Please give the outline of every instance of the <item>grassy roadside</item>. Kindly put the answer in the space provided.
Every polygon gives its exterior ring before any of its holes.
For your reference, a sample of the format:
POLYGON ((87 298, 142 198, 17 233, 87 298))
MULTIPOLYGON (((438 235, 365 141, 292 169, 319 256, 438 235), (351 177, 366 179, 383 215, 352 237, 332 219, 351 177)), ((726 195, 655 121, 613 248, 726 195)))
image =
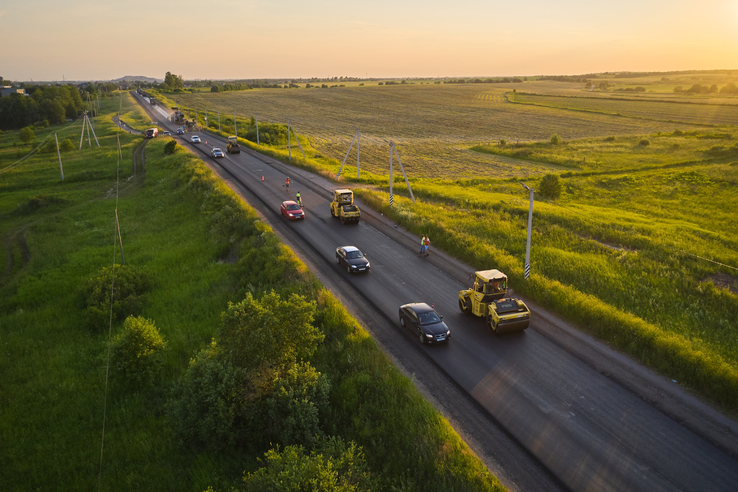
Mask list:
MULTIPOLYGON (((502 490, 449 425, 382 354, 371 338, 242 201, 233 194, 202 162, 184 151, 165 157, 164 138, 148 143, 145 175, 129 180, 130 164, 121 167, 117 207, 127 264, 146 270, 152 285, 141 314, 154 322, 168 343, 162 369, 156 384, 132 389, 111 374, 101 488, 119 490, 202 490, 211 485, 223 490, 237 484, 242 472, 256 470, 258 454, 238 449, 219 452, 182 445, 173 434, 165 408, 171 385, 181 377, 191 357, 214 337, 228 301, 238 301, 249 292, 257 296, 272 289, 282 294, 299 293, 317 302, 316 324, 327 336, 312 364, 331 379, 331 414, 321 421, 326 431, 362 445, 370 471, 384 490, 502 490)), ((0 234, 8 254, 0 279, 0 324, 2 331, 0 425, 2 488, 17 490, 61 488, 88 490, 97 486, 100 456, 107 331, 87 328, 81 286, 119 256, 114 241, 117 135, 110 119, 118 109, 118 100, 109 100, 97 128, 102 147, 64 153, 65 181, 60 180, 55 155, 39 155, 3 174, 0 183, 0 234)), ((141 138, 120 132, 125 163, 141 138)), ((135 104, 126 96, 123 114, 136 114, 135 104)))
MULTIPOLYGON (((733 318, 738 309, 738 276, 732 268, 738 265, 738 232, 731 212, 738 207, 738 173, 735 126, 674 130, 636 136, 608 136, 551 143, 547 141, 473 147, 473 151, 559 166, 564 192, 560 200, 548 201, 536 196, 531 282, 522 279, 528 200, 517 181, 522 179, 535 188, 539 181, 535 174, 511 179, 410 179, 418 204, 409 204, 402 177, 395 177, 395 208, 387 208, 388 176, 362 171, 361 181, 346 169, 341 181, 378 187, 383 193, 361 190, 362 199, 418 234, 427 232, 448 252, 478 268, 498 267, 507 270, 514 288, 651 367, 734 413, 738 413, 738 333, 733 318)), ((333 178, 341 162, 312 156, 318 153, 306 146, 307 160, 294 149, 291 162, 284 148, 272 148, 242 140, 242 144, 279 160, 333 178)), ((659 111, 669 105, 655 103, 640 111, 659 111)), ((693 110, 705 109, 704 105, 678 105, 693 110)), ((636 111, 635 101, 624 101, 630 111, 636 111)))

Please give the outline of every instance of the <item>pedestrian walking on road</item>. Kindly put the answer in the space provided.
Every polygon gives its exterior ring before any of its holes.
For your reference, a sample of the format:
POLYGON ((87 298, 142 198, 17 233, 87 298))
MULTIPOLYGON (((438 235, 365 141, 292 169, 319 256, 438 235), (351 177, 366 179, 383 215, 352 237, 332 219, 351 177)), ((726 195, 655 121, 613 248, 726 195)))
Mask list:
POLYGON ((420 255, 424 255, 424 254, 426 250, 426 236, 425 234, 421 237, 420 248, 420 255))
POLYGON ((428 236, 426 235, 424 235, 424 239, 423 241, 425 256, 428 256, 429 254, 430 240, 428 236))

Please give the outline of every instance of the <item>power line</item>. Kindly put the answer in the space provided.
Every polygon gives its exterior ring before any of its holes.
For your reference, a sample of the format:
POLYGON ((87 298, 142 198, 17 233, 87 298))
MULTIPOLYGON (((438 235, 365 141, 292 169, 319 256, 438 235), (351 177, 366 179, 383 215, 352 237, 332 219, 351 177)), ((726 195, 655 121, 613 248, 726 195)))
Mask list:
MULTIPOLYGON (((118 210, 119 194, 121 154, 119 152, 116 169, 116 194, 114 215, 115 214, 113 242, 113 249, 112 274, 110 297, 109 329, 108 336, 106 370, 105 374, 104 397, 103 420, 102 425, 98 487, 98 491, 101 490, 102 480, 102 470, 104 458, 104 446, 107 405, 110 359, 113 315, 114 295, 117 250, 116 249, 119 238, 118 210)), ((121 245, 121 254, 122 252, 122 243, 121 245)))

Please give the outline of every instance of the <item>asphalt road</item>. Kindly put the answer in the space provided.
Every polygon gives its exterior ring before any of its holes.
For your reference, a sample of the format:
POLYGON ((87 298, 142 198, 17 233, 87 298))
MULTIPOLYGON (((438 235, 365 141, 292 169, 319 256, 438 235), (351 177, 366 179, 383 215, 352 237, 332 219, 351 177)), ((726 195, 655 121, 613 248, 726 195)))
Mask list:
MULTIPOLYGON (((617 367, 635 366, 607 349, 575 335, 567 335, 569 346, 557 338, 559 323, 533 306, 533 318, 528 331, 497 337, 491 336, 482 319, 461 315, 457 306, 457 291, 468 287, 463 280, 472 270, 431 248, 431 256, 423 259, 416 254, 419 240, 364 207, 361 224, 345 226, 329 215, 330 190, 337 186, 320 177, 294 169, 250 151, 216 160, 209 158, 210 146, 225 148, 225 141, 202 133, 203 144, 191 145, 186 134, 180 143, 202 153, 203 158, 249 201, 373 335, 405 373, 414 374, 419 387, 450 420, 454 426, 506 486, 520 490, 598 490, 626 491, 691 490, 729 491, 738 489, 738 462, 733 453, 736 424, 704 407, 705 417, 725 426, 726 439, 714 443, 687 420, 676 420, 658 395, 652 401, 628 385, 629 377, 611 373, 599 358, 610 358, 617 367), (432 302, 452 330, 452 340, 445 346, 420 346, 414 334, 404 332, 398 323, 397 308, 406 302, 432 302), (352 244, 363 250, 372 264, 372 273, 352 277, 335 265, 335 247, 352 244), (300 190, 307 215, 305 221, 288 223, 278 214, 280 201, 292 198, 300 190), (594 348, 593 356, 579 356, 571 347, 582 343, 594 348), (287 172, 292 182, 289 195, 283 187, 287 172)), ((686 395, 664 390, 681 404, 686 395)))

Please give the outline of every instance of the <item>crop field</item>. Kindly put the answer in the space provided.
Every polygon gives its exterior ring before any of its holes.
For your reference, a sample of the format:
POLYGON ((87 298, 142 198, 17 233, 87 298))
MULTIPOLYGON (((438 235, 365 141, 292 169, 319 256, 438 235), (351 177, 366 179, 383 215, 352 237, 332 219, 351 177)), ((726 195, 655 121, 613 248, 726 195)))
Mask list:
POLYGON ((511 102, 568 110, 606 114, 623 117, 683 124, 706 125, 738 125, 738 104, 717 104, 668 102, 664 100, 650 100, 646 99, 636 100, 621 98, 547 96, 522 93, 509 94, 511 102))
MULTIPOLYGON (((507 159, 501 156, 470 152, 470 146, 506 139, 511 142, 545 140, 555 133, 567 139, 612 135, 641 135, 674 130, 674 123, 617 117, 611 115, 568 111, 560 109, 508 103, 504 94, 515 89, 522 90, 527 84, 409 84, 393 86, 375 86, 322 89, 270 89, 220 93, 176 94, 176 101, 190 109, 193 117, 197 106, 200 116, 206 107, 210 122, 217 121, 217 110, 223 119, 236 115, 247 120, 253 115, 260 121, 286 124, 288 119, 297 133, 306 136, 315 152, 341 163, 358 128, 361 132, 361 169, 387 175, 389 160, 389 140, 394 141, 406 170, 411 176, 427 178, 459 178, 470 177, 503 178, 543 174, 557 169, 555 165, 507 159)), ((355 145, 347 161, 353 167, 356 162, 355 145)), ((681 125, 684 130, 692 129, 691 125, 681 125)))

